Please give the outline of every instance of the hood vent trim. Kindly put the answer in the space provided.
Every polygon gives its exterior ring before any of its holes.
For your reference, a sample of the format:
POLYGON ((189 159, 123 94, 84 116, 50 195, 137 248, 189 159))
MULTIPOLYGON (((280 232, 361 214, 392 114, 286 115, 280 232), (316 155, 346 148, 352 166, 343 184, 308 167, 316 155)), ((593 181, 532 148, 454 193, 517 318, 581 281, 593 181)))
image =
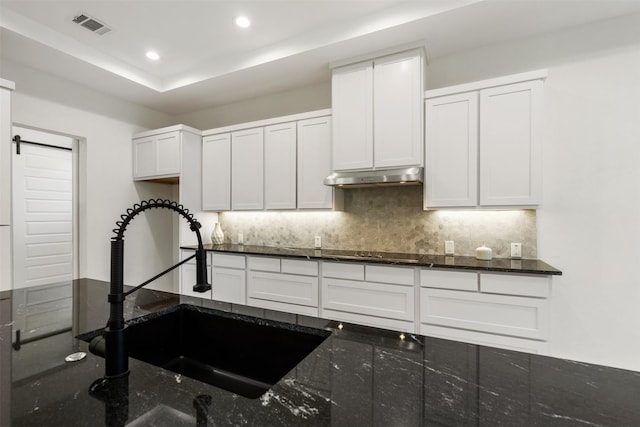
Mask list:
POLYGON ((357 188, 379 186, 422 185, 424 172, 422 167, 412 167, 410 168, 405 168, 378 170, 347 172, 335 172, 328 176, 324 181, 324 185, 345 188, 357 188))

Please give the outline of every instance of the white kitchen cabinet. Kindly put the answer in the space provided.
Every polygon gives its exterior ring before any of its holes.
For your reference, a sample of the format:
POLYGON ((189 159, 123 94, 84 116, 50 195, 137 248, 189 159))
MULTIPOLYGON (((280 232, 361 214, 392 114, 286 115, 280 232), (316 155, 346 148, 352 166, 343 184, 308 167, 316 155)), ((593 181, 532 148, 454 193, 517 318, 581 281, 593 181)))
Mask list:
POLYGON ((231 133, 225 133, 224 134, 214 135, 203 138, 202 147, 202 168, 203 210, 208 211, 229 211, 231 208, 231 133))
POLYGON ((374 167, 379 168, 388 168, 410 166, 422 166, 423 162, 422 113, 423 57, 415 50, 412 54, 403 53, 388 56, 374 60, 373 88, 374 158, 374 167))
POLYGON ((542 112, 542 80, 536 80, 522 83, 480 90, 480 204, 484 206, 503 206, 536 205, 540 203, 541 193, 541 158, 540 123, 542 112))
POLYGON ((0 79, 0 226, 9 225, 11 217, 11 182, 12 177, 11 172, 12 140, 11 98, 11 94, 15 87, 14 83, 8 80, 0 79))
POLYGON ((289 122, 264 127, 264 203, 266 209, 296 209, 296 200, 297 178, 296 176, 297 128, 296 123, 289 122))
MULTIPOLYGON (((202 211, 202 136, 201 131, 184 125, 175 125, 134 134, 132 138, 133 154, 133 174, 136 181, 147 181, 174 184, 171 188, 172 199, 185 207, 204 226, 200 231, 205 240, 211 231, 208 225, 213 223, 216 219, 202 211)), ((174 215, 172 229, 162 231, 167 236, 171 235, 173 243, 170 248, 173 252, 172 259, 175 264, 181 259, 180 246, 197 244, 196 235, 190 230, 188 222, 178 215, 174 215)), ((163 290, 174 292, 181 292, 180 279, 180 273, 176 270, 169 276, 174 278, 169 288, 163 285, 163 290)), ((164 185, 162 190, 155 198, 167 198, 167 189, 164 185)))
POLYGON ((333 170, 352 170, 373 168, 373 61, 356 64, 334 69, 332 75, 332 107, 333 115, 332 160, 333 170))
POLYGON ((215 211, 244 210, 342 209, 342 192, 323 185, 324 178, 331 173, 331 109, 310 112, 224 127, 203 132, 202 156, 203 210, 215 211))
POLYGON ((415 332, 415 286, 414 269, 409 267, 384 266, 323 262, 322 291, 322 317, 379 327, 410 332, 415 332))
POLYGON ((0 227, 0 291, 9 290, 13 288, 12 267, 11 226, 5 225, 0 227))
POLYGON ((212 267, 211 282, 213 292, 212 297, 213 300, 231 303, 246 304, 246 273, 245 268, 246 264, 244 255, 230 254, 226 254, 214 252, 212 255, 212 267))
POLYGON ((546 276, 536 276, 467 272, 455 272, 459 277, 446 277, 453 272, 433 270, 420 270, 420 333, 422 334, 523 351, 546 352, 549 332, 549 312, 550 278, 546 276))
POLYGON ((332 75, 332 103, 333 115, 332 164, 335 171, 402 167, 423 165, 422 112, 421 96, 423 83, 423 56, 421 50, 413 50, 341 67, 335 68, 332 75))
POLYGON ((454 207, 534 207, 541 202, 541 164, 540 117, 542 113, 542 79, 547 75, 545 70, 433 90, 425 92, 425 164, 424 209, 454 207))
POLYGON ((247 270, 247 305, 299 314, 318 316, 318 265, 317 261, 298 260, 249 256, 247 270))
MULTIPOLYGON (((323 184, 324 178, 331 173, 331 116, 326 116, 297 121, 297 205, 298 209, 330 209, 334 207, 334 192, 339 191, 323 184)), ((341 194, 335 194, 338 198, 341 194)))
POLYGON ((264 128, 255 128, 231 133, 231 204, 233 210, 264 210, 264 128))
POLYGON ((181 138, 180 131, 169 132, 133 138, 133 176, 134 180, 140 180, 157 179, 175 177, 179 176, 181 171, 181 138))
POLYGON ((425 131, 426 149, 424 190, 425 194, 425 206, 430 208, 443 207, 467 207, 476 206, 478 201, 478 97, 477 91, 425 100, 425 131))

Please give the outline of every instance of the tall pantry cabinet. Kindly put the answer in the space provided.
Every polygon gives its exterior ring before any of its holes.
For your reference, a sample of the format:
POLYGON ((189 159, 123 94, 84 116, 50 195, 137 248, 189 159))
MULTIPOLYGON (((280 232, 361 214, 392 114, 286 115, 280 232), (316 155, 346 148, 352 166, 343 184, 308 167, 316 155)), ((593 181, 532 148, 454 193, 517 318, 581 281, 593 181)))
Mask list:
MULTIPOLYGON (((2 295, 3 291, 8 291, 13 288, 12 275, 11 226, 11 209, 12 205, 11 184, 12 177, 11 166, 12 147, 11 138, 12 133, 11 104, 11 94, 16 85, 11 81, 0 79, 0 340, 10 341, 12 334, 12 298, 8 295, 2 295)), ((10 420, 11 358, 11 346, 2 345, 0 353, 0 425, 10 425, 10 420)))
MULTIPOLYGON (((214 224, 218 215, 202 211, 202 171, 201 166, 202 140, 201 131, 184 125, 176 125, 138 133, 133 136, 133 181, 148 181, 174 185, 174 200, 183 205, 203 225, 200 230, 204 243, 208 241, 214 224)), ((177 263, 180 258, 179 246, 197 244, 196 234, 189 229, 189 223, 177 215, 171 214, 175 216, 173 220, 172 252, 172 259, 177 263)), ((172 291, 178 292, 180 287, 176 278, 172 291)))
POLYGON ((11 92, 15 89, 15 84, 9 80, 0 79, 0 291, 12 289, 11 227, 11 181, 12 177, 11 168, 12 142, 11 144, 11 92))

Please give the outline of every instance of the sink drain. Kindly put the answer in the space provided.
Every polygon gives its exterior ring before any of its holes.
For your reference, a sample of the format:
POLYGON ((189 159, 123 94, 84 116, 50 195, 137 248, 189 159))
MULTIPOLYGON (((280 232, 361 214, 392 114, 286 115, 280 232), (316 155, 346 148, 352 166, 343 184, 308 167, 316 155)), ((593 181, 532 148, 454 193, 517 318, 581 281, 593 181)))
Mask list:
POLYGON ((65 357, 65 362, 76 362, 82 360, 87 356, 87 352, 77 352, 69 355, 65 357))

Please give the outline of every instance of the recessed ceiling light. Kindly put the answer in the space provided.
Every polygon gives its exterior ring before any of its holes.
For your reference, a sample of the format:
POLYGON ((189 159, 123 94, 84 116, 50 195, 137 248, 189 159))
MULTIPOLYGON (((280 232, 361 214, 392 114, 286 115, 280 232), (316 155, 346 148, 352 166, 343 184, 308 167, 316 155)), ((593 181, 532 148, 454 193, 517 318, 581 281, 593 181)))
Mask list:
POLYGON ((160 57, 158 53, 154 51, 147 51, 146 53, 146 57, 151 60, 153 60, 155 61, 160 59, 160 57))
POLYGON ((244 16, 237 16, 233 20, 236 25, 241 28, 248 28, 251 24, 251 22, 248 17, 244 16))

